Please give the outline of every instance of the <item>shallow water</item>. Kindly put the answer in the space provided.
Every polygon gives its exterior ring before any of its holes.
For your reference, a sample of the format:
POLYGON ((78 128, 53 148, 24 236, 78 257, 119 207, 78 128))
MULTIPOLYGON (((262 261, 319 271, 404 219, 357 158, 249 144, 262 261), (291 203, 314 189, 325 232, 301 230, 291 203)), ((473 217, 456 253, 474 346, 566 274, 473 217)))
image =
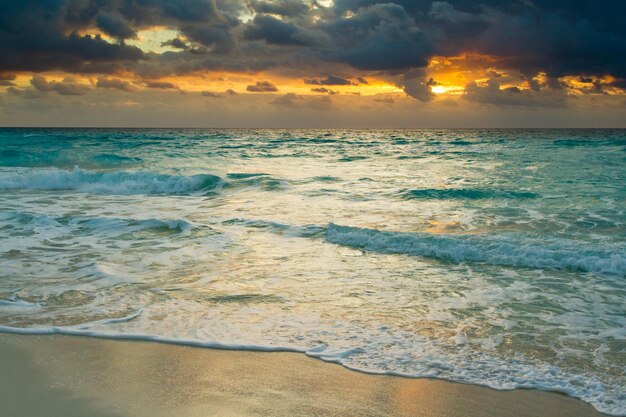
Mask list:
POLYGON ((209 346, 296 350, 359 370, 450 379, 501 388, 530 387, 562 391, 582 399, 609 414, 626 415, 626 213, 626 130, 194 130, 4 129, 0 131, 0 323, 5 331, 78 333, 166 340, 209 346))

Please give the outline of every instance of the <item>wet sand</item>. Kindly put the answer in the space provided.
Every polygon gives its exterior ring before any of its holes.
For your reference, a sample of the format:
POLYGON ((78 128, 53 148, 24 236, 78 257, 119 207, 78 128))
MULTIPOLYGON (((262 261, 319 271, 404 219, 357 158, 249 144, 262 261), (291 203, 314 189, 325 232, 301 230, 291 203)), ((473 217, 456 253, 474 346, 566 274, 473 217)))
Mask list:
POLYGON ((590 417, 603 415, 581 401, 560 394, 530 390, 498 391, 483 387, 426 379, 417 379, 363 374, 295 353, 270 353, 206 349, 149 342, 109 340, 69 336, 32 336, 0 334, 0 414, 4 417, 94 417, 149 416, 154 417, 263 416, 338 416, 503 417, 590 417))

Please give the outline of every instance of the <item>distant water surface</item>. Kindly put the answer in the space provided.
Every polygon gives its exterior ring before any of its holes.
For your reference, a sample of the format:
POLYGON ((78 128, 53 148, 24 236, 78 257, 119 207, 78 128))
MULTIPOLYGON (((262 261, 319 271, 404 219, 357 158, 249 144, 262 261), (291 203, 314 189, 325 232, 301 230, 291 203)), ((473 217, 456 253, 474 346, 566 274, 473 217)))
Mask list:
POLYGON ((606 413, 626 416, 626 130, 200 130, 120 129, 0 129, 0 330, 39 333, 50 332, 164 340, 217 347, 296 350, 362 371, 442 378, 506 389, 521 387, 561 391, 584 400, 606 413))

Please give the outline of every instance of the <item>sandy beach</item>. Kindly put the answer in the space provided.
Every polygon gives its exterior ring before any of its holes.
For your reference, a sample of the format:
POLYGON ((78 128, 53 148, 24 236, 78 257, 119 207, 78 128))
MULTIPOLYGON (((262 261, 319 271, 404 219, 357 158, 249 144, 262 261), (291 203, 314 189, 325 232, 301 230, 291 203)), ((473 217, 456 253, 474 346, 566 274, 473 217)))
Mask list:
POLYGON ((482 387, 428 379, 414 379, 364 374, 295 353, 271 353, 206 349, 147 342, 125 341, 66 336, 32 336, 1 334, 0 339, 0 401, 4 417, 138 416, 413 416, 436 417, 511 416, 590 417, 603 415, 581 401, 560 394, 530 390, 498 391, 482 387))

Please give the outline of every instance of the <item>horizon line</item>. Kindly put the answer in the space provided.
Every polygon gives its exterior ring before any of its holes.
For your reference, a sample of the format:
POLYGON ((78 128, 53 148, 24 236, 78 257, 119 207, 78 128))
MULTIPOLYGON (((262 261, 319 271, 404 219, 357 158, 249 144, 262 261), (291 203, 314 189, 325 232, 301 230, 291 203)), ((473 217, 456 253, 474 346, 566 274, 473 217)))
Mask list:
POLYGON ((186 129, 191 130, 196 129, 235 130, 626 130, 626 126, 620 127, 522 127, 518 126, 508 127, 491 127, 487 126, 481 127, 219 127, 197 126, 95 126, 0 126, 0 129, 137 129, 141 129, 145 130, 150 129, 186 129))

